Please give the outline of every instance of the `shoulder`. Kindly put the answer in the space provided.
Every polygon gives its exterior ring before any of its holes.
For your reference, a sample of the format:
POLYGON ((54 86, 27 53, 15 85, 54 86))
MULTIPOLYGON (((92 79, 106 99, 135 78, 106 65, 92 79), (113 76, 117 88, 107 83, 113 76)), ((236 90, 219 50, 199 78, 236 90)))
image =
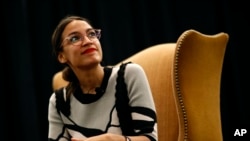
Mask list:
POLYGON ((125 75, 125 77, 132 77, 132 76, 136 77, 140 77, 145 76, 145 73, 142 67, 142 66, 139 65, 139 64, 131 62, 132 63, 122 63, 127 65, 126 66, 123 71, 125 75))
POLYGON ((55 93, 56 92, 53 92, 49 99, 49 103, 53 105, 55 105, 56 98, 55 93))
POLYGON ((60 88, 56 90, 54 90, 54 91, 50 97, 49 101, 53 103, 57 102, 56 101, 56 98, 57 100, 59 96, 61 99, 65 99, 65 93, 66 89, 63 87, 61 88, 60 88))
POLYGON ((140 73, 145 71, 143 69, 139 64, 135 63, 128 63, 126 68, 126 72, 135 72, 133 73, 138 72, 140 73))
POLYGON ((113 69, 115 72, 122 73, 122 74, 125 73, 125 75, 138 74, 144 74, 144 69, 139 64, 131 62, 122 62, 113 67, 113 69))

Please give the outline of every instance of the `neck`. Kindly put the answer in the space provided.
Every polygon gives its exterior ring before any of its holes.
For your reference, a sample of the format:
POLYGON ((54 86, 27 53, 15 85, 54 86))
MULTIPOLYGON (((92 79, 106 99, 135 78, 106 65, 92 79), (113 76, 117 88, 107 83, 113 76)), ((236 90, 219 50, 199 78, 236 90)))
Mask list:
POLYGON ((104 76, 104 72, 103 67, 100 67, 94 70, 88 71, 83 71, 82 73, 78 73, 81 75, 77 75, 79 82, 79 84, 83 92, 83 93, 90 94, 90 93, 92 94, 96 94, 96 93, 95 89, 101 86, 102 81, 104 76))
POLYGON ((96 88, 98 87, 92 87, 94 88, 87 89, 82 86, 79 87, 82 89, 83 94, 96 94, 96 88))

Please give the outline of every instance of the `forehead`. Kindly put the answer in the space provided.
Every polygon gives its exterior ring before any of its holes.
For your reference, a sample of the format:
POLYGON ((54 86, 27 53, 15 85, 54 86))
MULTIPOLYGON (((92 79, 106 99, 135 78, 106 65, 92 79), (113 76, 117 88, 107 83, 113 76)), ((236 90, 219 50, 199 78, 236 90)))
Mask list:
POLYGON ((82 33, 87 32, 85 31, 92 28, 92 26, 90 24, 85 21, 79 20, 75 20, 71 22, 65 27, 65 28, 62 34, 62 37, 65 37, 70 34, 74 32, 77 32, 82 33))

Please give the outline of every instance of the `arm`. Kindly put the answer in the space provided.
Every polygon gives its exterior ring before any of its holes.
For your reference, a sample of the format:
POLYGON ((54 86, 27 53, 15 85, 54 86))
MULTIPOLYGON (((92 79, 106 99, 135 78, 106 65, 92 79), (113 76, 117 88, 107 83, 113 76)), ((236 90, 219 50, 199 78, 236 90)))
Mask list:
POLYGON ((69 141, 70 139, 67 132, 64 128, 64 124, 61 118, 61 117, 57 111, 55 101, 55 94, 53 93, 50 98, 49 101, 48 115, 49 127, 48 135, 49 141, 58 141, 56 140, 65 141, 69 141))
POLYGON ((147 136, 150 140, 155 141, 153 140, 158 140, 157 130, 157 126, 156 111, 154 102, 152 94, 148 80, 146 75, 142 67, 137 64, 131 63, 133 64, 128 64, 125 71, 125 81, 127 85, 129 99, 129 104, 132 108, 132 119, 134 120, 134 124, 135 130, 137 134, 147 136))
POLYGON ((92 137, 85 139, 75 138, 71 138, 71 141, 149 141, 149 139, 145 136, 137 136, 129 137, 125 138, 127 137, 125 136, 114 134, 113 134, 108 133, 104 134, 92 137))

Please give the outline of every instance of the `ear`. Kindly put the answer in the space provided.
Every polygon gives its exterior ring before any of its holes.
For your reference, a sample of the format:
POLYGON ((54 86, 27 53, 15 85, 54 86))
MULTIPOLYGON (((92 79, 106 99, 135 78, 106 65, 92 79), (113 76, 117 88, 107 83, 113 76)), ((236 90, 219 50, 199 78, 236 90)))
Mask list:
POLYGON ((67 61, 67 60, 64 55, 63 53, 59 53, 58 56, 58 61, 61 63, 66 63, 67 61))

